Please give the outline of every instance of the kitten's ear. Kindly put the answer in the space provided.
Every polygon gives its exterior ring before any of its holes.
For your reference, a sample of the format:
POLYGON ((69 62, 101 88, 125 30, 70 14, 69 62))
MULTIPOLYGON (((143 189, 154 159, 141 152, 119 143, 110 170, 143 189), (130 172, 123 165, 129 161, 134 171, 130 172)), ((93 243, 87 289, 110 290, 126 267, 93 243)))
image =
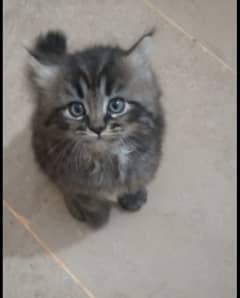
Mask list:
POLYGON ((60 67, 60 62, 66 52, 67 45, 65 36, 62 32, 58 31, 50 31, 44 36, 40 35, 36 40, 32 49, 27 49, 28 53, 30 54, 28 66, 29 66, 29 75, 31 80, 35 86, 41 89, 47 89, 56 79, 58 75, 60 67))
POLYGON ((146 33, 142 36, 126 51, 127 57, 127 58, 131 64, 132 64, 136 67, 140 67, 147 64, 146 63, 147 61, 152 49, 152 38, 155 33, 155 28, 152 29, 152 30, 146 33))
POLYGON ((28 75, 30 80, 34 86, 43 90, 48 89, 53 83, 56 79, 58 75, 59 71, 59 65, 50 64, 46 64, 32 56, 31 56, 29 60, 28 67, 28 75))

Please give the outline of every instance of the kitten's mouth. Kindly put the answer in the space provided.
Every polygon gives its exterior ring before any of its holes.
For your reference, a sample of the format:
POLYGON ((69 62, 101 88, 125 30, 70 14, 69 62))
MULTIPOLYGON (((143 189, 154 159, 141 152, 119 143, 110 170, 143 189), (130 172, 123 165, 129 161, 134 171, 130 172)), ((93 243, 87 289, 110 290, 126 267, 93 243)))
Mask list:
POLYGON ((97 136, 96 134, 95 140, 99 142, 99 141, 103 141, 103 139, 102 135, 98 134, 97 136))
POLYGON ((78 134, 80 134, 80 137, 84 139, 86 142, 90 142, 103 143, 110 141, 115 141, 119 139, 121 135, 119 133, 121 132, 119 131, 112 132, 108 131, 104 131, 100 133, 96 133, 90 130, 88 130, 83 132, 84 131, 79 132, 78 130, 78 134))
POLYGON ((102 143, 107 140, 106 136, 103 135, 105 134, 86 133, 88 134, 85 134, 83 135, 85 140, 91 142, 102 143))
POLYGON ((89 138, 93 139, 94 140, 103 140, 109 137, 112 137, 114 134, 107 131, 105 131, 98 133, 94 132, 90 130, 88 130, 86 135, 90 137, 89 138))
POLYGON ((96 141, 100 140, 103 140, 104 136, 101 134, 99 134, 93 133, 89 135, 90 138, 94 140, 98 140, 96 141))

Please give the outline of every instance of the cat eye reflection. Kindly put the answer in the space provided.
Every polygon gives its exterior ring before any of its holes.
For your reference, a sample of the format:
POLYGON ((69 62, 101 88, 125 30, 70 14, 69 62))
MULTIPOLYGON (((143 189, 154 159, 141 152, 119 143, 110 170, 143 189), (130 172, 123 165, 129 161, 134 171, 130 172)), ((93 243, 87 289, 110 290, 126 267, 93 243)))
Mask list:
POLYGON ((119 114, 124 112, 126 108, 126 103, 124 99, 120 98, 113 98, 115 99, 111 99, 108 105, 108 112, 112 114, 119 114))
POLYGON ((67 108, 64 113, 65 116, 71 119, 79 120, 85 116, 85 109, 82 103, 78 102, 72 102, 67 108))

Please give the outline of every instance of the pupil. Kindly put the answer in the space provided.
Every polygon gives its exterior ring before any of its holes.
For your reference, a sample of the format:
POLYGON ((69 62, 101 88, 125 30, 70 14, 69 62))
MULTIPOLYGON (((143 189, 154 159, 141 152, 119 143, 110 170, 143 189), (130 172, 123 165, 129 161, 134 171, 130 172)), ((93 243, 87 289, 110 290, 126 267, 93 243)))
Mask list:
POLYGON ((116 109, 117 110, 119 106, 119 102, 115 102, 113 105, 114 109, 116 109))
POLYGON ((82 109, 81 105, 79 104, 73 104, 71 107, 71 111, 74 116, 78 116, 82 115, 83 110, 82 109))
POLYGON ((74 111, 76 114, 80 113, 80 108, 77 106, 74 107, 74 111))
POLYGON ((116 101, 112 103, 112 107, 114 111, 119 111, 117 110, 121 109, 121 103, 118 99, 118 101, 116 101))
POLYGON ((112 99, 109 105, 109 110, 111 114, 111 112, 114 113, 121 113, 124 109, 124 102, 123 100, 118 98, 119 99, 112 99))

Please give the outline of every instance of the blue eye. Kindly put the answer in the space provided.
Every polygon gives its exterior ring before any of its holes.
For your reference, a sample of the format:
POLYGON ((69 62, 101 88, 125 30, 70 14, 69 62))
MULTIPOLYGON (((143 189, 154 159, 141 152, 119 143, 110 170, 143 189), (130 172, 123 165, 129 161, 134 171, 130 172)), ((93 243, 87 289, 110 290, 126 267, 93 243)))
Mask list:
POLYGON ((115 99, 111 99, 108 105, 108 110, 110 113, 117 114, 121 113, 125 110, 126 104, 125 100, 121 98, 113 98, 115 99))
POLYGON ((83 104, 78 102, 72 102, 68 107, 68 113, 67 113, 70 118, 78 119, 83 117, 85 114, 85 110, 83 104))

